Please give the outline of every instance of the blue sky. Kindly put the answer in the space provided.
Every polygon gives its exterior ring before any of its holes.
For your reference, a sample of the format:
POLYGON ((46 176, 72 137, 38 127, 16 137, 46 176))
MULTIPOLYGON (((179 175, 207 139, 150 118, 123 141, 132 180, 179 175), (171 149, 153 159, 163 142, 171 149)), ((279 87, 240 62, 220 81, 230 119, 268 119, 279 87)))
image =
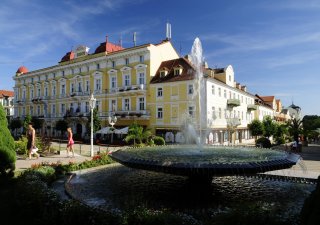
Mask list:
POLYGON ((137 44, 152 43, 157 43, 165 38, 165 25, 168 20, 172 25, 172 41, 178 52, 184 55, 189 53, 195 36, 200 38, 204 49, 204 56, 210 67, 225 67, 231 63, 235 71, 236 81, 248 86, 249 93, 263 95, 273 95, 282 100, 284 106, 289 106, 293 102, 302 108, 302 113, 307 115, 314 114, 320 115, 320 106, 319 102, 320 92, 320 1, 280 0, 243 0, 239 1, 207 0, 164 0, 160 1, 152 0, 54 0, 1 0, 0 9, 0 89, 11 89, 14 85, 12 78, 19 66, 24 65, 30 70, 34 70, 54 65, 58 63, 65 53, 80 44, 87 45, 93 51, 108 35, 111 42, 118 42, 121 35, 123 47, 132 47, 132 33, 137 31, 137 44))

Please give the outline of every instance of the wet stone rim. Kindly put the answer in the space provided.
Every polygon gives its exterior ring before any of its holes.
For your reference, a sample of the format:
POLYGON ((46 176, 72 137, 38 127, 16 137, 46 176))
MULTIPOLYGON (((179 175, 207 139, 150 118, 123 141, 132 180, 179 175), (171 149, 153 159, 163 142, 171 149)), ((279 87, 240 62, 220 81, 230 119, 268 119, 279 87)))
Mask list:
MULTIPOLYGON (((273 151, 275 156, 271 155, 268 157, 262 159, 254 158, 239 162, 236 160, 229 162, 212 162, 206 159, 202 161, 200 156, 200 161, 186 162, 182 162, 181 159, 184 155, 179 153, 177 156, 178 160, 177 161, 167 160, 166 155, 168 153, 174 155, 174 151, 178 151, 188 148, 186 160, 190 159, 192 160, 193 156, 189 154, 189 146, 170 147, 161 147, 156 150, 153 148, 141 148, 118 150, 110 153, 110 157, 114 160, 128 167, 158 172, 192 177, 197 176, 218 176, 241 175, 250 175, 270 171, 290 168, 298 162, 300 158, 299 155, 292 153, 288 154, 284 152, 273 150, 269 150, 253 148, 247 151, 260 151, 264 154, 268 154, 273 151), (147 152, 156 153, 153 157, 149 157, 147 152), (146 156, 138 153, 146 151, 146 156), (161 151, 163 151, 163 160, 158 158, 162 156, 161 151)), ((206 153, 207 149, 203 149, 204 157, 210 157, 210 153, 206 153)), ((227 150, 231 149, 240 152, 244 149, 230 148, 222 148, 227 150)), ((210 148, 210 150, 215 149, 221 150, 221 148, 210 148)), ((202 152, 195 152, 199 155, 202 152)), ((194 158, 198 158, 196 154, 194 158)), ((227 155, 223 157, 228 157, 227 155)))

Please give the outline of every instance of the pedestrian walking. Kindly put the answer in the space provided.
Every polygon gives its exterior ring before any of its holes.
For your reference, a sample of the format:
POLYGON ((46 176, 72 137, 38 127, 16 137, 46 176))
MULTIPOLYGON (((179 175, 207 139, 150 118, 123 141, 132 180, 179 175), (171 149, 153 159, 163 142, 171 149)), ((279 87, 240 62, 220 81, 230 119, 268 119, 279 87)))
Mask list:
POLYGON ((37 152, 38 148, 35 145, 35 141, 36 137, 35 132, 35 128, 34 130, 33 125, 31 122, 28 124, 27 137, 27 143, 28 155, 28 159, 32 159, 32 154, 35 154, 38 159, 40 155, 37 152))
POLYGON ((67 129, 68 137, 67 152, 67 157, 69 157, 69 152, 72 152, 72 157, 74 157, 74 152, 73 147, 74 143, 72 130, 69 126, 67 129))

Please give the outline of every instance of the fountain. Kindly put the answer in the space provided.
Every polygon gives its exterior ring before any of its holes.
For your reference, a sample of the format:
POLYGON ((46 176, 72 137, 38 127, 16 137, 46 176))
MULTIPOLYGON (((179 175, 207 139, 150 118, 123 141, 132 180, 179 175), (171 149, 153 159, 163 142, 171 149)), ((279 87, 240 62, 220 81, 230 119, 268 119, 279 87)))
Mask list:
MULTIPOLYGON (((189 135, 193 139, 189 141, 196 144, 148 147, 140 148, 129 148, 110 152, 110 157, 119 162, 81 174, 81 182, 77 179, 71 179, 66 186, 67 193, 75 198, 88 205, 100 208, 107 211, 118 210, 122 212, 130 212, 134 209, 143 209, 170 212, 181 215, 186 215, 191 218, 211 224, 217 217, 227 215, 232 218, 232 212, 238 212, 237 217, 250 214, 253 219, 262 215, 270 215, 293 224, 302 207, 303 201, 314 188, 314 184, 306 182, 297 182, 289 178, 270 175, 263 172, 288 168, 296 164, 301 156, 276 150, 251 147, 239 147, 203 145, 203 136, 202 132, 206 130, 199 109, 198 123, 185 119, 191 123, 185 123, 186 130, 185 137, 187 143, 189 135), (199 134, 198 138, 194 138, 195 133, 199 134)), ((198 107, 202 108, 201 94, 203 82, 201 70, 202 58, 200 41, 196 39, 193 51, 196 56, 192 63, 197 62, 197 78, 195 82, 195 98, 199 98, 198 107)))
POLYGON ((124 165, 129 167, 177 175, 182 175, 210 182, 214 176, 249 175, 275 170, 290 168, 298 162, 300 158, 299 155, 267 149, 252 148, 244 147, 216 147, 203 145, 203 136, 202 131, 206 129, 207 125, 203 126, 205 117, 202 113, 201 109, 205 109, 205 104, 203 100, 205 85, 203 77, 203 60, 201 43, 198 37, 196 38, 192 47, 191 54, 191 60, 195 70, 193 100, 198 103, 198 117, 195 122, 192 118, 186 117, 183 132, 187 142, 191 142, 188 137, 195 138, 198 129, 200 133, 196 139, 196 145, 167 146, 163 147, 149 147, 145 148, 120 150, 110 153, 110 157, 116 161, 124 165))

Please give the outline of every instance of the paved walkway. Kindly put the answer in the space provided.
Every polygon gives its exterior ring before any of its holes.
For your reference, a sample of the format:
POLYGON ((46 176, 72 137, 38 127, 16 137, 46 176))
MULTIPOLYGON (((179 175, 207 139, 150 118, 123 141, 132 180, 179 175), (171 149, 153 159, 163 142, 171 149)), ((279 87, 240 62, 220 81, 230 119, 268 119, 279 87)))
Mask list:
MULTIPOLYGON (((320 174, 320 144, 311 144, 307 147, 303 147, 302 153, 298 153, 302 156, 302 160, 298 164, 294 166, 290 169, 280 170, 268 172, 268 174, 272 174, 281 176, 300 177, 311 178, 316 179, 320 174)), ((92 157, 75 154, 75 158, 68 158, 65 150, 61 150, 59 155, 57 154, 44 157, 40 157, 39 159, 27 160, 24 158, 18 158, 16 164, 16 170, 21 170, 29 168, 34 164, 39 164, 43 162, 51 163, 55 163, 59 162, 64 164, 68 164, 70 162, 82 162, 86 160, 90 160, 92 157)), ((82 148, 89 152, 90 145, 82 148)), ((98 149, 102 150, 99 147, 99 146, 95 146, 95 154, 98 149)), ((103 150, 113 150, 114 147, 109 148, 103 150)))

